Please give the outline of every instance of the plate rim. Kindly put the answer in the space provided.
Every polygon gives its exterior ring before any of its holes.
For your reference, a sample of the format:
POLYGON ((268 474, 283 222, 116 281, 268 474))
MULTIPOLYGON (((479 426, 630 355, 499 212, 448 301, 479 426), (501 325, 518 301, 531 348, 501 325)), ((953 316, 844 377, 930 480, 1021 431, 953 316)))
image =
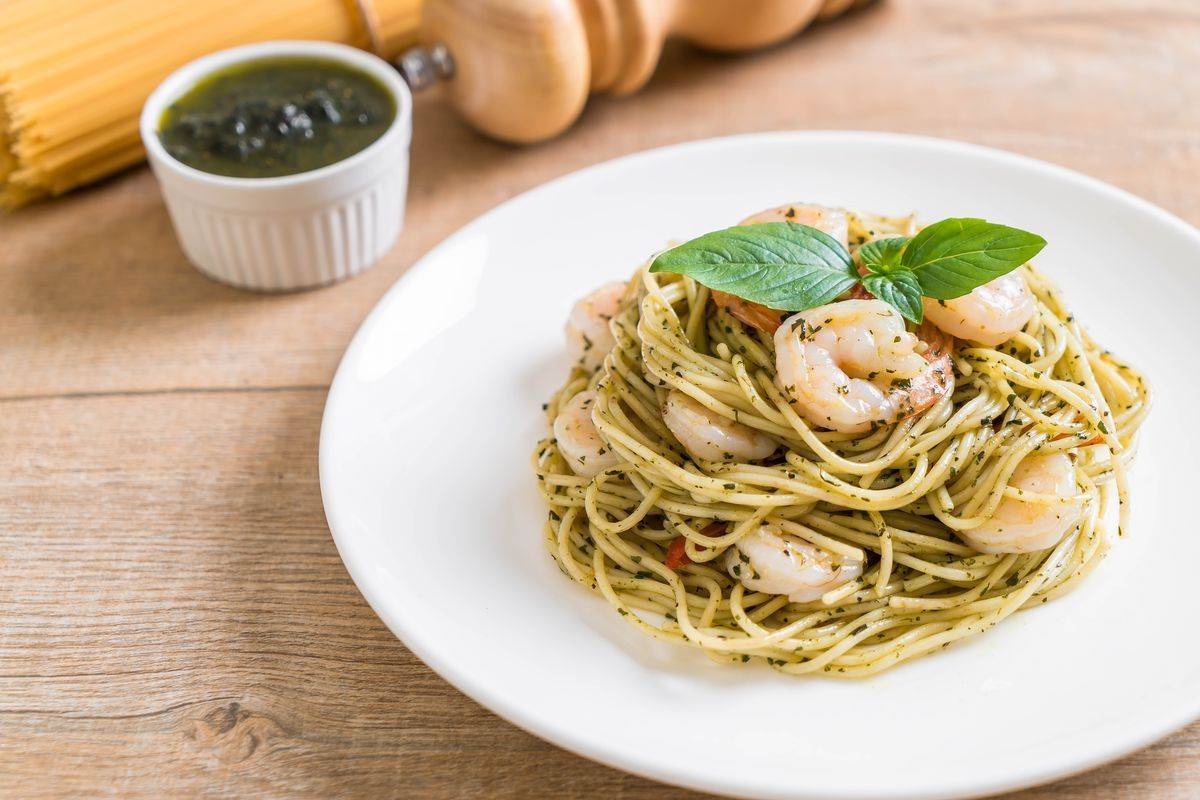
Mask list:
POLYGON ((983 797, 1033 787, 1077 775, 1141 750, 1200 718, 1200 694, 1191 703, 1181 702, 1174 714, 1157 717, 1117 743, 1079 759, 1060 759, 1057 763, 1016 777, 969 784, 946 785, 935 791, 907 789, 882 795, 855 791, 806 793, 802 786, 783 791, 726 778, 700 781, 684 770, 657 763, 650 758, 630 758, 576 734, 570 728, 543 723, 524 712, 521 706, 496 695, 439 653, 435 645, 423 639, 386 598, 387 588, 374 574, 368 554, 359 547, 332 495, 332 465, 327 464, 336 405, 350 382, 345 373, 382 308, 434 262, 438 253, 451 248, 473 229, 528 196, 599 171, 694 150, 750 144, 793 144, 844 143, 920 146, 973 156, 1001 164, 1041 172, 1132 206, 1187 237, 1200 249, 1200 231, 1176 215, 1129 191, 1073 169, 1011 151, 965 141, 915 134, 862 130, 819 129, 754 132, 683 141, 621 155, 556 176, 503 201, 467 221, 426 251, 380 296, 355 331, 338 364, 323 407, 318 445, 318 475, 325 517, 338 554, 363 598, 398 640, 452 687, 505 721, 553 745, 603 765, 658 782, 712 794, 773 800, 857 800, 921 798, 927 800, 983 797))

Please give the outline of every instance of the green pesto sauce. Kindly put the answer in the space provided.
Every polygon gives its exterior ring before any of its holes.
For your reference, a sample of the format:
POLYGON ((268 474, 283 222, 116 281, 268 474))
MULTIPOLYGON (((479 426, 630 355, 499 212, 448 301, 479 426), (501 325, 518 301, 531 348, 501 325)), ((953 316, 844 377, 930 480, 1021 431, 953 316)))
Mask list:
POLYGON ((396 106, 392 95, 375 77, 334 60, 310 57, 272 57, 236 64, 205 77, 165 110, 159 122, 159 137, 167 152, 188 166, 217 175, 254 178, 284 176, 312 170, 337 162, 362 150, 382 136, 395 118, 396 106))

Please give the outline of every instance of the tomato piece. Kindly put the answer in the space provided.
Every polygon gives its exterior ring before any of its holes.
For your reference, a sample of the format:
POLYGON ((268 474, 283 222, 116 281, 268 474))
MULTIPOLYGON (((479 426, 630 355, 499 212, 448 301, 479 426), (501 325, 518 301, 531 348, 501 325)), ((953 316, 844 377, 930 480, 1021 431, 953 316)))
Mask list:
MULTIPOLYGON (((665 565, 670 569, 676 570, 683 566, 693 563, 685 550, 686 538, 678 535, 669 545, 665 561, 665 565)), ((727 531, 728 523, 721 521, 713 521, 700 531, 703 536, 714 537, 722 535, 727 531)))
POLYGON ((685 549, 685 537, 679 536, 670 543, 665 561, 665 565, 670 569, 675 570, 692 563, 685 549))

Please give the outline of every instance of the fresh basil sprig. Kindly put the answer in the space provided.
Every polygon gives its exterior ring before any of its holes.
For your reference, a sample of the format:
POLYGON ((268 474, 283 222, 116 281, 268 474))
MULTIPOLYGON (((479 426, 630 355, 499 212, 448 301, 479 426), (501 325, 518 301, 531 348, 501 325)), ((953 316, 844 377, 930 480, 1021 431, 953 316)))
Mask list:
POLYGON ((866 266, 873 272, 880 274, 891 271, 899 267, 902 256, 908 241, 908 237, 893 237, 874 240, 861 246, 859 250, 859 257, 866 266))
POLYGON ((704 285, 779 310, 798 311, 828 303, 859 282, 873 295, 895 307, 906 319, 918 323, 922 320, 922 296, 943 300, 955 299, 1027 262, 1047 244, 1041 236, 976 218, 950 218, 924 228, 915 236, 880 239, 863 245, 857 253, 867 274, 860 276, 848 251, 836 240, 815 228, 790 222, 773 222, 734 227, 706 234, 658 255, 649 271, 685 274, 704 285))

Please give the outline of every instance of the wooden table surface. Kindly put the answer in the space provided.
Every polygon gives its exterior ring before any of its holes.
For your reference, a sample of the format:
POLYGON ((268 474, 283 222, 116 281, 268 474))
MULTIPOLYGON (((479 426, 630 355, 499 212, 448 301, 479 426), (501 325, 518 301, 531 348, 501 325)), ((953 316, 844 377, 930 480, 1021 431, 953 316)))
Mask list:
MULTIPOLYGON (((872 9, 814 29, 774 51, 733 59, 670 46, 652 85, 633 99, 593 99, 580 123, 564 137, 538 148, 516 149, 481 140, 431 96, 417 101, 407 224, 399 246, 375 269, 343 285, 307 293, 265 297, 229 289, 202 278, 180 255, 153 179, 144 169, 0 221, 0 796, 328 796, 642 798, 696 797, 577 758, 516 729, 457 693, 398 643, 362 600, 337 556, 322 513, 315 454, 322 407, 338 358, 362 317, 400 274, 436 242, 496 203, 563 173, 642 148, 728 133, 793 128, 854 128, 916 132, 992 145, 1057 162, 1121 186, 1197 223, 1200 217, 1200 8, 1193 2, 890 0, 872 9)), ((1194 726, 1110 766, 1014 798, 1200 797, 1200 724, 1194 726)))

